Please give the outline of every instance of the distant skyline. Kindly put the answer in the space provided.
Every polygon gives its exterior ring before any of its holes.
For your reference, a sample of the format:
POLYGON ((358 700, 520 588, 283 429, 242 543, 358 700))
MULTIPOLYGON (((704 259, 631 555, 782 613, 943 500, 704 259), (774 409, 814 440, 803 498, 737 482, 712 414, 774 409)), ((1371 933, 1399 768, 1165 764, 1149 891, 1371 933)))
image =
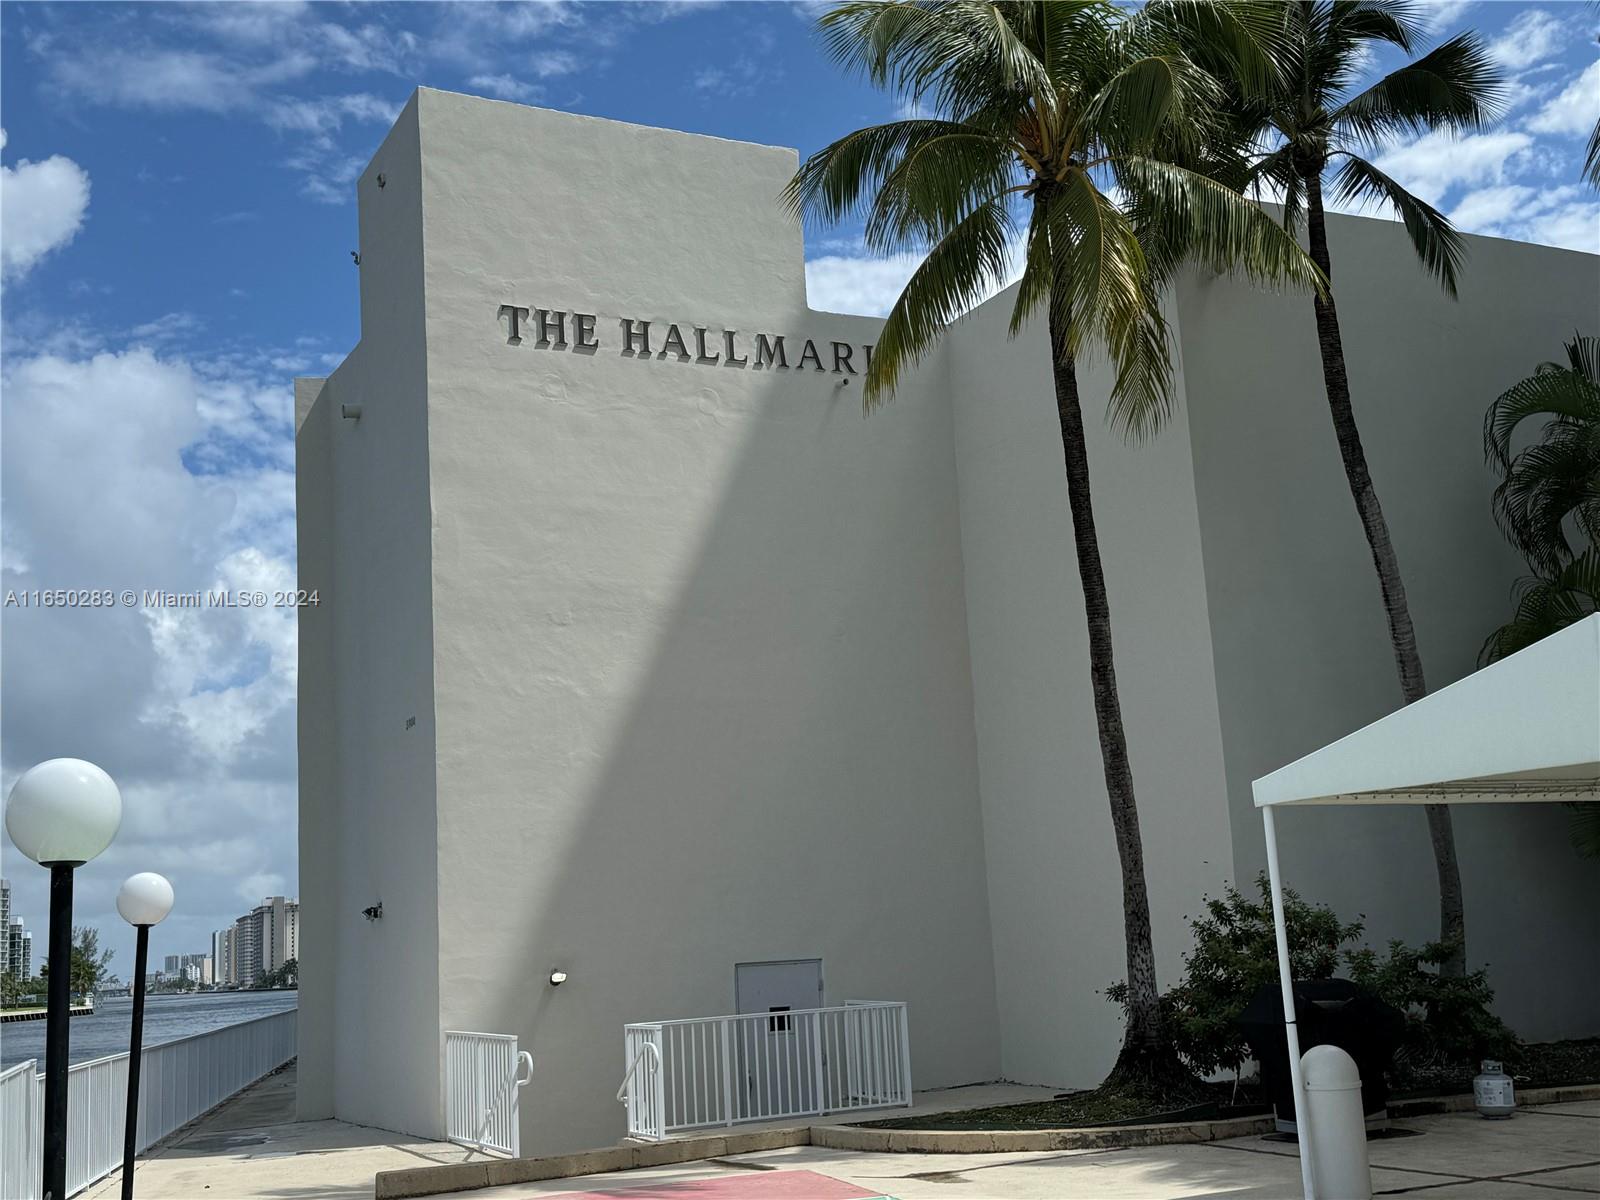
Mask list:
MULTIPOLYGON (((328 372, 359 337, 353 180, 417 84, 812 152, 853 128, 895 117, 893 101, 836 70, 812 36, 818 4, 612 3, 310 4, 0 4, 4 310, 3 589, 278 590, 294 587, 292 375, 328 372)), ((291 608, 197 610, 117 604, 102 609, 4 609, 2 787, 39 759, 66 754, 93 759, 117 777, 125 798, 125 826, 109 852, 78 873, 76 922, 98 927, 119 975, 131 971, 133 938, 112 903, 121 879, 145 868, 170 876, 178 898, 172 916, 152 933, 152 956, 197 952, 241 910, 296 890, 295 619, 291 608)), ((1510 111, 1497 129, 1457 139, 1428 136, 1386 146, 1377 162, 1469 230, 1600 252, 1600 201, 1578 178, 1584 141, 1600 107, 1594 8, 1574 3, 1444 2, 1426 8, 1434 39, 1477 27, 1511 78, 1510 111)), ((807 279, 813 308, 882 314, 912 269, 912 258, 872 259, 851 227, 807 238, 807 279)), ((3 846, 16 909, 39 932, 46 917, 46 874, 3 846)), ((528 211, 528 223, 581 237, 586 214, 528 211)), ((1529 366, 1560 349, 1529 346, 1529 366)), ((1392 54, 1373 59, 1375 74, 1401 60, 1392 54)))

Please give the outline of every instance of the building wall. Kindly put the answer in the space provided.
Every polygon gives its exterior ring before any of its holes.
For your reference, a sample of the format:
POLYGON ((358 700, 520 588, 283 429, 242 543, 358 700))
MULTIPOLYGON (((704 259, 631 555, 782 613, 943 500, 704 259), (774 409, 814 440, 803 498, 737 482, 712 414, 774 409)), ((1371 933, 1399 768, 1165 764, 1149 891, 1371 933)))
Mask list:
POLYGON ((319 996, 332 1021, 310 1014, 306 1027, 313 1045, 331 1049, 332 1079, 315 1073, 306 1089, 306 1116, 329 1112, 341 1119, 426 1135, 441 1134, 438 1028, 438 883, 436 870, 430 530, 420 171, 416 101, 413 97, 359 181, 362 341, 312 400, 299 434, 309 472, 321 456, 330 480, 301 493, 300 529, 324 537, 312 576, 302 568, 301 585, 332 591, 319 625, 301 609, 323 658, 301 662, 301 695, 322 694, 326 698, 300 719, 324 722, 336 732, 334 746, 315 742, 309 761, 302 760, 302 897, 312 931, 304 964, 302 1000, 309 1011, 319 996), (382 917, 368 921, 362 910, 382 904, 382 917), (342 417, 345 406, 360 407, 360 420, 342 417), (322 880, 309 878, 318 863, 328 869, 322 880), (308 836, 330 838, 306 852, 308 836))
POLYGON ((619 318, 652 319, 658 352, 667 321, 786 333, 791 363, 800 337, 870 343, 878 322, 809 312, 804 306, 800 233, 776 208, 795 153, 424 91, 421 96, 426 227, 439 797, 441 1019, 444 1027, 516 1032, 537 1066, 522 1100, 524 1152, 579 1148, 620 1137, 624 1115, 616 1102, 624 1022, 731 1012, 736 962, 822 957, 826 999, 908 999, 918 1086, 993 1079, 999 1071, 949 409, 936 382, 917 382, 890 412, 863 422, 858 388, 825 371, 765 370, 621 356, 619 318), (505 303, 594 312, 603 347, 591 355, 508 343, 494 314, 505 303), (571 978, 557 991, 545 979, 558 965, 571 978))
MULTIPOLYGON (((622 1024, 733 1011, 735 963, 821 957, 826 999, 908 999, 919 1088, 999 1078, 1081 1087, 1098 1081, 1115 1056, 1122 1022, 1100 992, 1124 975, 1120 886, 1089 687, 1086 636, 1042 329, 1006 341, 1009 292, 964 319, 888 408, 863 420, 857 382, 831 372, 678 360, 661 352, 667 323, 765 333, 861 345, 880 323, 806 308, 800 232, 776 207, 794 153, 421 90, 359 181, 363 341, 327 382, 308 381, 299 411, 301 584, 333 599, 302 614, 302 1111, 426 1135, 442 1132, 441 1040, 449 1028, 515 1033, 537 1064, 522 1101, 524 1152, 574 1150, 618 1137, 622 1024), (509 340, 502 304, 567 312, 566 346, 509 340), (653 355, 620 355, 622 318, 652 321, 653 355), (599 348, 579 350, 570 313, 594 313, 599 348)), ((1174 295, 1179 410, 1159 438, 1132 447, 1105 424, 1106 367, 1082 368, 1092 470, 1162 983, 1174 982, 1202 898, 1260 863, 1249 780, 1394 707, 1381 615, 1323 411, 1307 302, 1191 278, 1174 295)), ((1595 260, 1475 240, 1475 288, 1456 306, 1375 271, 1405 251, 1388 225, 1333 222, 1353 379, 1437 686, 1466 671, 1517 567, 1492 530, 1474 432, 1484 405, 1592 308, 1595 260)), ((1532 1037, 1584 1031, 1585 966, 1555 948, 1595 944, 1591 870, 1566 850, 1559 812, 1461 816, 1474 958, 1493 960, 1509 1018, 1532 1037), (1517 889, 1538 895, 1545 925, 1518 943, 1517 889)), ((1289 881, 1386 934, 1425 937, 1432 924, 1431 868, 1419 814, 1363 812, 1285 818, 1289 881)))
MULTIPOLYGON (((334 612, 338 593, 335 580, 336 526, 332 400, 322 400, 325 378, 295 380, 296 424, 297 585, 302 591, 317 593, 319 603, 298 608, 298 654, 297 745, 299 780, 298 862, 300 903, 306 907, 310 936, 300 953, 297 1031, 297 1116, 303 1120, 330 1119, 334 1114, 335 1045, 340 876, 342 872, 338 788, 339 737, 336 696, 341 684, 332 668, 336 653, 334 612)), ((217 982, 225 981, 224 946, 213 947, 217 982)))
MULTIPOLYGON (((989 890, 1006 1078, 1033 1083, 1091 1087, 1102 1079, 1121 1043, 1122 1014, 1101 992, 1126 976, 1121 884, 1089 682, 1088 641, 1051 375, 1051 356, 1042 316, 1012 342, 1006 336, 1016 289, 1008 289, 961 322, 948 338, 947 358, 954 409, 961 516, 989 890)), ((1092 361, 1079 367, 1093 499, 1110 604, 1118 683, 1142 830, 1159 980, 1173 983, 1189 941, 1185 916, 1231 872, 1232 858, 1186 416, 1181 405, 1167 429, 1147 445, 1129 446, 1103 419, 1112 376, 1106 363, 1092 361)), ((1180 398, 1185 384, 1180 363, 1174 386, 1180 398)))
MULTIPOLYGON (((1194 277, 1177 291, 1236 860, 1246 881, 1265 868, 1260 818, 1251 806, 1250 781, 1394 710, 1402 701, 1373 567, 1344 476, 1327 409, 1310 301, 1194 277)), ((1488 506, 1494 478, 1483 462, 1480 421, 1491 400, 1543 361, 1561 357, 1562 340, 1591 325, 1600 288, 1600 261, 1591 255, 1473 236, 1459 299, 1452 301, 1421 271, 1398 223, 1330 216, 1330 249, 1353 404, 1403 573, 1428 682, 1435 690, 1472 671, 1482 639, 1510 613, 1509 588, 1525 568, 1497 531, 1488 506)), ((1472 964, 1489 964, 1503 1017, 1532 1039, 1600 1033, 1593 996, 1600 978, 1600 909, 1594 904, 1600 864, 1576 857, 1566 839, 1566 811, 1555 805, 1469 806, 1454 809, 1472 964)), ((1375 945, 1397 936, 1414 943, 1438 936, 1437 883, 1423 811, 1368 807, 1295 811, 1278 820, 1285 881, 1351 918, 1364 913, 1375 945)))

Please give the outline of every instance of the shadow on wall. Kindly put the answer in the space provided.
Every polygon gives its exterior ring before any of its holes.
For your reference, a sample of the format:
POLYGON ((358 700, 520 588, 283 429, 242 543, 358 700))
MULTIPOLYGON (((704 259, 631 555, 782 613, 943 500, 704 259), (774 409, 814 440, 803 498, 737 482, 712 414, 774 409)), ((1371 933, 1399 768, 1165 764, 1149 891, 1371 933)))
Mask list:
MULTIPOLYGON (((429 426, 434 455, 442 986, 444 1027, 516 1032, 535 1058, 534 1084, 522 1093, 524 1153, 602 1145, 621 1135, 622 1025, 635 1021, 733 1012, 736 962, 822 958, 827 999, 909 999, 915 1081, 920 1088, 996 1078, 999 1061, 950 417, 934 362, 886 413, 862 420, 859 387, 816 372, 708 372, 686 363, 629 360, 591 377, 596 361, 502 346, 526 373, 523 389, 461 394, 437 376, 429 426), (559 990, 547 983, 553 968, 570 973, 559 990)), ((870 342, 877 321, 797 313, 794 332, 870 342)))

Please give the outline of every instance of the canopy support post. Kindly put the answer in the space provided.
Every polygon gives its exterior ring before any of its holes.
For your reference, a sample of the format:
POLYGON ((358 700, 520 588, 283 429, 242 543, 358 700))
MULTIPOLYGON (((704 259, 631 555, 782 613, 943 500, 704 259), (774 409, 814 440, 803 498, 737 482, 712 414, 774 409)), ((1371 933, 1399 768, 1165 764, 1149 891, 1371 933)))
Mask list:
POLYGON ((1301 1056, 1293 992, 1288 941, 1282 896, 1282 890, 1273 807, 1269 804, 1261 807, 1265 837, 1267 862, 1291 1082, 1297 1133, 1298 1149, 1304 1200, 1315 1200, 1311 1155, 1311 1141, 1301 1062, 1301 1056))

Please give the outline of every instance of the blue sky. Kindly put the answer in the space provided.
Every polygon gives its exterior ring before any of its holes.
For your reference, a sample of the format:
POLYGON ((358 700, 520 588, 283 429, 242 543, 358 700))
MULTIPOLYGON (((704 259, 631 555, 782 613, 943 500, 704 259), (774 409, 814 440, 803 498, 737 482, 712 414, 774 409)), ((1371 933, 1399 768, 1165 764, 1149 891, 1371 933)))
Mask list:
MULTIPOLYGON (((4 588, 293 587, 292 376, 331 370, 358 337, 353 181, 414 86, 424 84, 608 117, 812 151, 850 129, 895 115, 890 100, 840 75, 817 48, 809 4, 547 3, 0 4, 0 220, 4 284, 4 588)), ((105 927, 125 971, 132 955, 112 912, 115 885, 133 870, 160 869, 174 878, 180 907, 153 940, 156 955, 205 950, 209 932, 268 893, 295 892, 294 623, 289 611, 198 613, 136 608, 69 612, 5 609, 3 786, 34 760, 67 753, 97 760, 122 782, 129 816, 114 849, 82 873, 79 914, 105 927)), ((1600 198, 1578 180, 1584 138, 1600 110, 1594 8, 1583 4, 1442 0, 1426 9, 1435 38, 1476 27, 1508 73, 1512 105, 1499 128, 1466 139, 1421 138, 1380 148, 1385 169, 1471 230, 1600 252, 1600 198)), ((809 237, 808 278, 814 308, 882 313, 911 269, 911 259, 873 260, 848 229, 809 237)), ((15 882, 17 908, 43 936, 44 875, 6 845, 4 871, 15 882)))

